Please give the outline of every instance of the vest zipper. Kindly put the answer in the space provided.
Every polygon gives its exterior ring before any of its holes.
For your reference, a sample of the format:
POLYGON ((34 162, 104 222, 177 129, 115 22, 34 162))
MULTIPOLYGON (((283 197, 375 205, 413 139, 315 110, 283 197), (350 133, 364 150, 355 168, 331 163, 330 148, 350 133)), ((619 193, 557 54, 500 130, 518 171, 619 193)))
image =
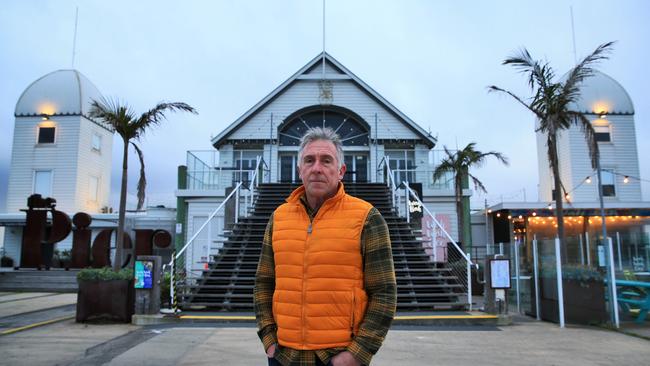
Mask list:
POLYGON ((302 337, 301 342, 304 346, 306 343, 306 333, 305 335, 306 325, 305 309, 306 307, 306 293, 305 289, 306 275, 306 264, 307 252, 309 245, 309 240, 311 235, 312 229, 312 218, 304 211, 303 211, 308 217, 310 222, 307 231, 307 239, 305 242, 305 247, 303 251, 303 270, 302 293, 301 319, 302 325, 301 329, 302 337))

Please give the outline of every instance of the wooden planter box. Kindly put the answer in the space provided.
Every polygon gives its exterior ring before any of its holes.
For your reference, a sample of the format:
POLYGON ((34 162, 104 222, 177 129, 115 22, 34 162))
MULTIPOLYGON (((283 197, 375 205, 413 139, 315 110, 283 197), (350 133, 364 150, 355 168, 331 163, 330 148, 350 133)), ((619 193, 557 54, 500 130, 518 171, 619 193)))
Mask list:
MULTIPOLYGON (((584 281, 573 279, 563 279, 563 288, 565 323, 589 325, 588 324, 606 323, 609 319, 605 302, 605 290, 603 281, 589 280, 584 281)), ((540 278, 540 315, 543 320, 559 323, 559 309, 557 291, 557 282, 555 278, 540 278)), ((533 315, 536 312, 534 298, 531 305, 533 315)), ((534 294, 534 282, 531 280, 531 293, 534 294)))
POLYGON ((131 318, 134 313, 134 305, 135 293, 133 280, 112 280, 108 281, 80 281, 78 291, 76 315, 76 322, 82 322, 94 318, 108 318, 114 320, 125 322, 131 322, 131 318))

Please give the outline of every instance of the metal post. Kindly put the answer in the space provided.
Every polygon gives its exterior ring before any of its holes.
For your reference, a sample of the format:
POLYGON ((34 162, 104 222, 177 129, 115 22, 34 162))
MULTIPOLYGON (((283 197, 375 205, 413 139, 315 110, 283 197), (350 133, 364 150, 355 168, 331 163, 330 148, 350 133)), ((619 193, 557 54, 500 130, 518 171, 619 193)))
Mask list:
POLYGON ((404 200, 404 207, 406 212, 405 213, 407 220, 407 222, 410 222, 410 212, 408 204, 409 199, 408 182, 406 181, 403 182, 404 186, 404 196, 403 194, 404 200))
POLYGON ((504 255, 504 247, 502 242, 500 242, 499 245, 499 253, 500 255, 504 255))
POLYGON ((623 270, 622 265, 622 257, 621 248, 620 233, 618 232, 616 232, 617 241, 617 245, 618 259, 619 271, 621 271, 623 270))
POLYGON ((467 275, 468 293, 468 297, 469 311, 472 311, 472 291, 471 270, 471 254, 467 252, 467 275))
POLYGON ((565 328, 564 306, 563 299, 562 272, 561 263, 560 244, 560 240, 557 236, 555 239, 555 247, 556 267, 557 285, 558 297, 559 313, 559 317, 560 327, 565 328))
POLYGON ((208 263, 212 262, 211 261, 212 241, 212 228, 211 221, 212 221, 210 217, 208 217, 207 233, 208 235, 207 255, 206 258, 208 263))
POLYGON ((240 185, 236 188, 237 192, 235 194, 235 213, 234 222, 237 223, 238 223, 239 211, 239 197, 240 189, 238 189, 242 186, 240 185))
POLYGON ((535 299, 536 319, 541 320, 540 312, 539 289, 539 284, 538 261, 538 252, 536 235, 535 233, 533 240, 533 261, 534 273, 535 299))
POLYGON ((588 232, 585 232, 585 239, 587 263, 588 266, 591 266, 590 250, 589 241, 589 236, 588 232))
POLYGON ((584 265, 584 252, 583 245, 582 234, 579 234, 579 240, 580 258, 581 264, 584 265))
POLYGON ((612 238, 608 236, 607 240, 608 244, 609 262, 608 264, 609 268, 609 281, 611 290, 610 295, 611 300, 610 304, 612 308, 615 328, 619 328, 619 315, 618 310, 617 291, 615 281, 615 272, 613 256, 613 249, 612 238))
POLYGON ((175 251, 172 255, 171 263, 170 282, 170 304, 172 308, 173 311, 176 312, 176 305, 174 289, 175 281, 174 282, 175 272, 175 251))
POLYGON ((520 302, 520 280, 519 259, 519 253, 518 246, 519 242, 515 241, 514 245, 515 265, 516 284, 516 288, 517 294, 516 292, 517 309, 518 313, 521 313, 520 302))

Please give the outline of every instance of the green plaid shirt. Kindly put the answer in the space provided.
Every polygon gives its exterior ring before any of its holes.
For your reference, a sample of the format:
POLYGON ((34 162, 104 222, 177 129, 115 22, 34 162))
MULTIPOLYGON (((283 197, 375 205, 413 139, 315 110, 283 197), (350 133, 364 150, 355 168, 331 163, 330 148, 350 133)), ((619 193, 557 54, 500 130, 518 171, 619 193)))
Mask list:
MULTIPOLYGON (((283 366, 298 365, 315 365, 317 356, 325 365, 335 355, 346 350, 352 353, 358 361, 365 365, 370 364, 371 359, 380 347, 392 322, 396 307, 396 283, 388 227, 379 211, 373 207, 369 213, 361 234, 361 244, 364 267, 364 286, 368 296, 368 305, 365 316, 358 333, 348 347, 343 347, 318 350, 298 350, 282 347, 277 348, 275 357, 283 366)), ((272 299, 275 287, 275 267, 272 243, 273 215, 266 228, 262 247, 262 251, 257 270, 254 293, 256 319, 259 330, 258 334, 264 346, 264 351, 277 342, 277 328, 272 312, 272 299)), ((303 195, 301 200, 311 221, 317 212, 311 210, 303 195)))

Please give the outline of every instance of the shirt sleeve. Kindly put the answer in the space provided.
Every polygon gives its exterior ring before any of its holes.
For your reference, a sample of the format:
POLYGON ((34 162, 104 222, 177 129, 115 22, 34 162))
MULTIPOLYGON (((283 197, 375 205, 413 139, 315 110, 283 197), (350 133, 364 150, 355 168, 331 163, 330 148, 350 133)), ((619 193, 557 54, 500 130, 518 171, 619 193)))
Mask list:
POLYGON ((381 214, 376 208, 372 208, 368 215, 361 236, 362 254, 364 262, 364 282, 365 290, 368 296, 368 305, 365 315, 358 332, 353 339, 347 350, 353 354, 357 360, 366 365, 370 364, 371 359, 381 346, 389 329, 396 311, 396 284, 389 230, 387 225, 381 214))
POLYGON ((266 228, 263 240, 261 254, 256 273, 254 292, 254 306, 258 330, 258 334, 264 346, 265 351, 272 345, 277 343, 277 326, 274 319, 272 311, 272 302, 275 285, 275 273, 274 256, 272 244, 273 220, 273 215, 272 215, 266 228))

